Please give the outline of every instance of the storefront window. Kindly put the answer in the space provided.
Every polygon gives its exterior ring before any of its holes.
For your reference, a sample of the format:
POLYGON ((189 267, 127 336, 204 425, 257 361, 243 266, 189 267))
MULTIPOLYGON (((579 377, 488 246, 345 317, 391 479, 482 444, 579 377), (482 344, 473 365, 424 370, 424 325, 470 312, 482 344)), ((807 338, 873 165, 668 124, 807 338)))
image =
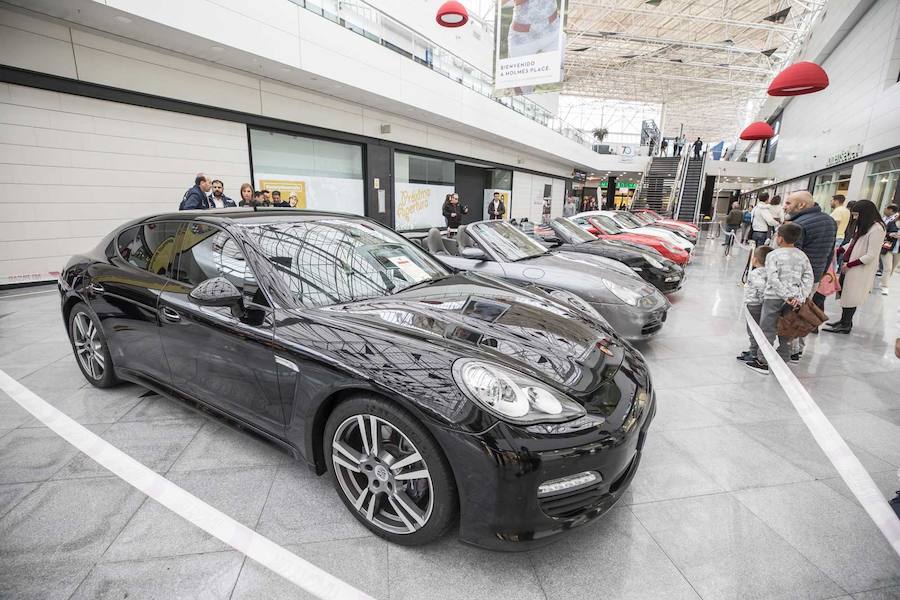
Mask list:
POLYGON ((250 129, 254 185, 257 190, 280 191, 282 200, 287 201, 293 193, 297 196, 297 207, 302 208, 364 214, 364 188, 362 150, 361 146, 261 130, 250 129))
POLYGON ((455 188, 455 162, 398 152, 394 153, 395 229, 399 231, 443 226, 445 221, 442 215, 442 208, 447 194, 453 193, 455 188))
POLYGON ((871 200, 882 211, 884 207, 893 203, 900 178, 900 156, 870 163, 864 189, 863 197, 871 200))
POLYGON ((849 188, 851 173, 851 170, 834 172, 818 176, 814 188, 813 195, 816 202, 822 207, 823 211, 830 213, 831 209, 831 200, 834 195, 841 194, 846 195, 849 188))

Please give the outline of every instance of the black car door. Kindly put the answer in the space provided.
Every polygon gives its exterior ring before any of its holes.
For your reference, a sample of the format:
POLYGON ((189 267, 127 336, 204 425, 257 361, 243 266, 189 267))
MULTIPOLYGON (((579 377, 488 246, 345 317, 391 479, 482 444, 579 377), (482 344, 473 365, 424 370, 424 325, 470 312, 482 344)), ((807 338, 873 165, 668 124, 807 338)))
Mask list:
POLYGON ((107 340, 114 365, 117 369, 130 370, 164 384, 168 384, 171 376, 161 345, 157 312, 158 299, 166 283, 180 224, 175 222, 154 222, 135 226, 122 231, 107 249, 108 263, 95 263, 89 267, 84 282, 83 293, 98 317, 107 340))
POLYGON ((232 236, 221 228, 209 224, 190 222, 181 237, 176 270, 160 296, 159 309, 162 345, 172 373, 173 388, 230 413, 279 437, 284 434, 284 414, 280 402, 276 361, 272 346, 274 334, 273 314, 240 248, 232 236), (225 277, 244 293, 244 312, 228 307, 199 306, 188 295, 200 283, 213 277, 225 277))

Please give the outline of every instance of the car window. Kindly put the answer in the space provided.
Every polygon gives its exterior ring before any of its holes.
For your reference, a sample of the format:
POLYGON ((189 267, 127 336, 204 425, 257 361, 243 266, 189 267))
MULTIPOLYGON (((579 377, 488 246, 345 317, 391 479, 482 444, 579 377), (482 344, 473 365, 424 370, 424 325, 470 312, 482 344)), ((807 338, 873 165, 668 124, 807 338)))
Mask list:
POLYGON ((542 255, 548 252, 547 248, 527 236, 507 222, 497 221, 483 222, 470 225, 470 230, 476 234, 481 242, 490 247, 493 252, 499 255, 506 261, 517 261, 542 255))
POLYGON ((630 214, 626 213, 617 213, 617 218, 622 222, 627 225, 635 227, 640 227, 644 225, 630 214))
POLYGON ((266 305, 265 297, 260 291, 257 281, 241 249, 233 237, 221 228, 207 224, 194 222, 188 224, 183 234, 178 265, 173 278, 192 287, 212 278, 223 277, 227 279, 244 294, 245 301, 266 305))
POLYGON ((623 229, 614 221, 610 217, 603 215, 598 215, 588 219, 593 223, 597 225, 607 233, 614 234, 622 233, 623 229))
POLYGON ((127 229, 117 237, 117 247, 119 255, 130 264, 140 269, 164 276, 171 272, 172 263, 175 257, 177 235, 181 224, 176 222, 157 222, 137 226, 127 229))
POLYGON ((577 245, 583 243, 595 241, 596 237, 588 232, 570 219, 561 217, 557 217, 551 222, 551 226, 560 238, 569 243, 577 245))
POLYGON ((326 306, 391 295, 412 286, 449 275, 449 271, 424 251, 393 231, 363 219, 329 218, 319 220, 278 222, 262 224, 241 225, 244 233, 264 258, 268 260, 300 307, 326 306))

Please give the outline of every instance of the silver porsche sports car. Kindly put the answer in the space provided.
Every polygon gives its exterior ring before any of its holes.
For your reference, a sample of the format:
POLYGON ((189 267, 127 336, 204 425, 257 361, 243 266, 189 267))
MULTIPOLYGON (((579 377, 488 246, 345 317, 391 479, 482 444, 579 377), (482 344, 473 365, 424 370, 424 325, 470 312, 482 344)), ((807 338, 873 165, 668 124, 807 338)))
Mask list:
POLYGON ((552 251, 504 221, 482 221, 461 227, 454 238, 443 237, 438 229, 432 229, 421 242, 424 248, 448 265, 460 269, 498 277, 522 284, 534 284, 551 292, 556 291, 560 299, 572 302, 585 301, 613 326, 621 336, 633 340, 648 338, 660 330, 666 318, 670 303, 657 289, 645 282, 624 265, 615 261, 594 255, 552 251))

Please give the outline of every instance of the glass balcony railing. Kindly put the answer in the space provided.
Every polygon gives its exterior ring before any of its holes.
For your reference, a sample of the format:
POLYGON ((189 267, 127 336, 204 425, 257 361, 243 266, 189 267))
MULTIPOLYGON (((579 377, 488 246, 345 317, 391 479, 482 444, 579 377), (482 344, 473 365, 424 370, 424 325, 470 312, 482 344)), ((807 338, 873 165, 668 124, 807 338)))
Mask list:
POLYGON ((410 59, 430 69, 543 125, 580 144, 590 148, 592 144, 591 138, 582 131, 561 119, 535 102, 523 96, 493 97, 493 77, 395 19, 387 15, 363 0, 289 0, 301 7, 410 59))

